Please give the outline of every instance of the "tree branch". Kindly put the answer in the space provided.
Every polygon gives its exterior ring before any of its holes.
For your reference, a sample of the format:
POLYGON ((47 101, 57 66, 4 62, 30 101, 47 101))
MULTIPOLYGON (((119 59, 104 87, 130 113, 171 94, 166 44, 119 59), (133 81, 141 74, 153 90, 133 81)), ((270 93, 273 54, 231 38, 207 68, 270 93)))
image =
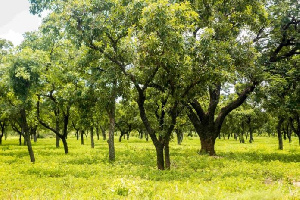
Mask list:
POLYGON ((190 102, 191 106, 195 109, 196 113, 199 118, 202 123, 203 121, 206 116, 206 114, 200 104, 195 98, 193 101, 194 102, 190 102))
POLYGON ((225 107, 221 108, 221 111, 218 116, 216 120, 216 125, 218 129, 221 129, 222 124, 226 116, 233 110, 239 107, 254 90, 255 88, 258 84, 258 82, 254 81, 251 85, 247 87, 239 94, 238 98, 226 105, 225 107))

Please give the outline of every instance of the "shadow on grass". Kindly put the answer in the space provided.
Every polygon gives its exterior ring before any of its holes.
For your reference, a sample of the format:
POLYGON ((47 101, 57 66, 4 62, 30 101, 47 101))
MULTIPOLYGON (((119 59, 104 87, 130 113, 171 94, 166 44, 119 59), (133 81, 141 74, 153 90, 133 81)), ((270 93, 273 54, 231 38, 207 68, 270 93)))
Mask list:
POLYGON ((244 152, 238 153, 240 152, 237 152, 233 153, 220 153, 220 156, 227 158, 225 159, 230 159, 240 161, 245 161, 254 163, 269 162, 274 161, 278 161, 286 163, 296 162, 300 162, 300 153, 297 153, 283 154, 279 152, 270 153, 258 152, 244 152))

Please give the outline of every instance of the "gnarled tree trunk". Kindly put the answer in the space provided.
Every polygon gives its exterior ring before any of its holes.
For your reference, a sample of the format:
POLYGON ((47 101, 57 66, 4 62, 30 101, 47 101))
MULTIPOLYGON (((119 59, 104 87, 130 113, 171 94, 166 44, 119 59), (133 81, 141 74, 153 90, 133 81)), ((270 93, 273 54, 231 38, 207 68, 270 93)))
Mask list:
POLYGON ((215 142, 216 138, 212 137, 208 137, 200 136, 200 138, 201 148, 199 153, 202 154, 207 154, 211 156, 212 156, 216 155, 215 148, 215 142))

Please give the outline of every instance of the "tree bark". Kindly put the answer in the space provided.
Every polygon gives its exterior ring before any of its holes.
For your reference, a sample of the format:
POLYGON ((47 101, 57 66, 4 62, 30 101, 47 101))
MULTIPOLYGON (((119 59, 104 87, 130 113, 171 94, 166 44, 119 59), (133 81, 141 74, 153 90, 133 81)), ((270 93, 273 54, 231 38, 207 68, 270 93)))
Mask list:
MULTIPOLYGON (((299 142, 299 147, 300 145, 300 117, 298 113, 296 111, 294 114, 294 118, 290 118, 290 124, 291 128, 296 135, 298 136, 299 142), (296 124, 296 126, 294 126, 294 125, 294 120, 296 124)), ((291 138, 291 133, 290 136, 291 138)))
POLYGON ((97 140, 100 140, 99 127, 97 125, 96 130, 97 140))
POLYGON ((138 130, 139 135, 139 139, 143 139, 143 131, 142 130, 138 130))
POLYGON ((19 146, 23 145, 22 144, 22 136, 20 132, 19 134, 19 146))
POLYGON ((120 133, 119 142, 123 141, 122 140, 122 137, 126 134, 123 134, 122 130, 120 133))
POLYGON ((65 154, 68 154, 68 147, 67 142, 65 137, 63 137, 61 138, 63 143, 65 154))
POLYGON ((251 127, 250 129, 250 137, 249 142, 252 143, 254 141, 253 136, 253 131, 251 127))
POLYGON ((277 130, 278 138, 279 150, 283 150, 283 144, 282 135, 281 128, 283 121, 284 123, 284 118, 280 116, 278 118, 277 130))
POLYGON ((169 141, 166 141, 164 145, 164 149, 165 153, 164 151, 165 155, 165 169, 170 169, 171 165, 170 159, 169 146, 169 141))
POLYGON ((25 140, 28 148, 29 155, 32 163, 33 162, 34 163, 35 162, 35 158, 31 143, 29 130, 27 122, 27 118, 25 109, 24 108, 20 110, 20 114, 21 120, 22 130, 24 133, 24 142, 25 140))
POLYGON ((34 141, 36 144, 37 140, 37 134, 36 133, 32 136, 34 136, 34 141))
POLYGON ((200 137, 201 147, 200 153, 207 153, 210 155, 216 155, 214 146, 215 144, 215 139, 219 136, 221 128, 226 116, 233 110, 237 108, 242 105, 242 104, 247 98, 254 90, 258 82, 253 81, 240 93, 236 99, 230 102, 225 106, 221 108, 219 114, 216 114, 217 107, 220 99, 221 85, 219 82, 214 85, 209 86, 209 95, 210 99, 208 109, 206 113, 203 108, 199 102, 195 99, 191 101, 186 105, 188 109, 188 116, 194 127, 197 133, 200 137))
POLYGON ((109 123, 110 121, 109 128, 109 137, 108 141, 109 149, 109 161, 115 161, 115 153, 114 138, 115 122, 115 102, 111 108, 110 107, 108 112, 109 118, 109 123))
POLYGON ((200 138, 201 148, 199 153, 202 154, 207 154, 211 156, 215 156, 216 155, 215 148, 215 139, 217 138, 209 137, 205 138, 202 136, 200 136, 200 138))
POLYGON ((84 145, 84 130, 81 130, 81 145, 84 145))
POLYGON ((93 127, 90 128, 91 144, 91 148, 94 148, 94 138, 93 127))
POLYGON ((59 148, 60 137, 57 135, 56 136, 56 148, 59 148))
POLYGON ((165 169, 164 166, 164 149, 163 145, 158 145, 154 147, 156 148, 157 161, 157 167, 159 170, 163 170, 165 169))
POLYGON ((182 145, 181 144, 183 140, 183 132, 181 130, 177 129, 176 128, 176 132, 175 130, 177 137, 177 141, 178 145, 182 145))
POLYGON ((5 122, 0 122, 1 128, 0 141, 0 145, 2 145, 2 139, 5 134, 5 125, 6 127, 5 122))
POLYGON ((106 131, 104 127, 100 126, 102 134, 103 140, 106 140, 106 131))
POLYGON ((145 138, 147 142, 149 140, 149 136, 146 130, 145 134, 145 138))
POLYGON ((78 141, 79 139, 79 130, 76 130, 76 137, 78 141))
POLYGON ((24 139, 25 140, 27 140, 26 144, 27 143, 28 150, 30 157, 31 162, 35 163, 33 162, 35 162, 35 158, 34 153, 32 147, 31 140, 30 139, 30 135, 28 134, 24 134, 26 135, 24 139))

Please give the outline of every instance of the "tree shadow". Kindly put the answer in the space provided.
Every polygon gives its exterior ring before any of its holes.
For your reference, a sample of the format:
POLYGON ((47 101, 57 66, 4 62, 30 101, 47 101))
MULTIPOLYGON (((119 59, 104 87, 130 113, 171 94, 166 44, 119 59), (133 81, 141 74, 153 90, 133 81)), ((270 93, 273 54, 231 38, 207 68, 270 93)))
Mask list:
POLYGON ((239 161, 247 161, 253 163, 260 163, 265 162, 278 161, 286 163, 296 162, 300 162, 300 152, 298 153, 283 154, 279 152, 268 153, 260 152, 254 151, 256 152, 237 152, 233 153, 233 152, 220 153, 219 155, 226 158, 227 159, 239 161))

